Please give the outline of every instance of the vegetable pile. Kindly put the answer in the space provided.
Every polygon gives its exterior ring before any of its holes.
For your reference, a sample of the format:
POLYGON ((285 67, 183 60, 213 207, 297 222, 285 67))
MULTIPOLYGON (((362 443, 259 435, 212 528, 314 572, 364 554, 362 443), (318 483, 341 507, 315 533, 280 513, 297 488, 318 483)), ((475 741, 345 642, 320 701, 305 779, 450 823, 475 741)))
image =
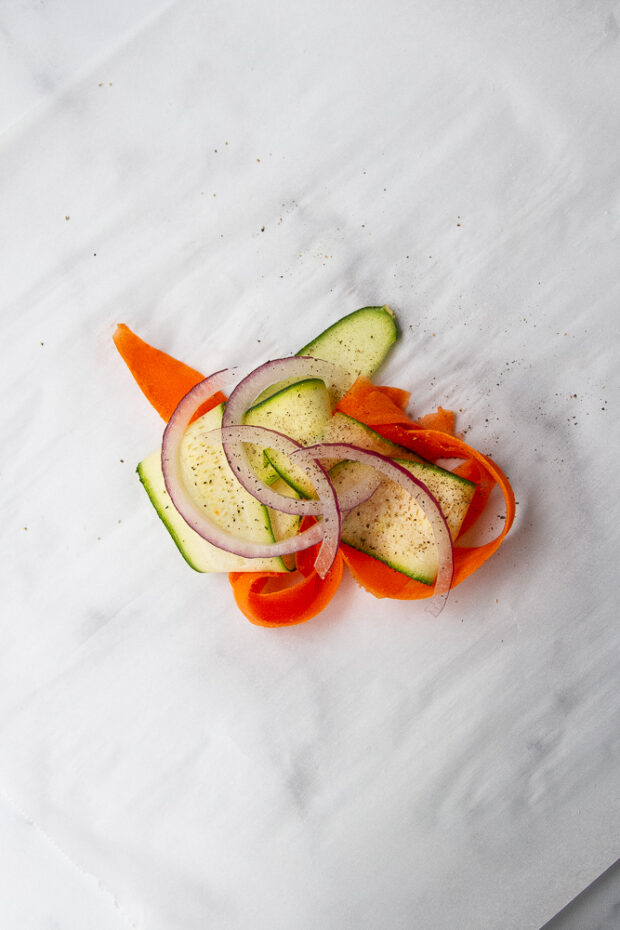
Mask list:
POLYGON ((143 341, 122 323, 115 330, 114 343, 145 396, 166 422, 161 448, 138 465, 138 474, 153 504, 184 558, 197 571, 228 571, 237 606, 252 623, 272 627, 305 622, 323 610, 338 588, 345 564, 359 584, 375 596, 410 600, 431 598, 427 609, 436 616, 445 604, 450 590, 479 568, 497 549, 513 524, 515 499, 507 477, 495 463, 454 435, 454 413, 441 409, 414 422, 406 413, 409 392, 375 384, 370 380, 398 337, 394 315, 388 307, 367 307, 343 317, 294 356, 265 363, 244 377, 226 369, 207 377, 143 341), (483 513, 494 485, 500 486, 507 514, 500 535, 484 545, 466 548, 457 542, 483 513), (436 464, 446 458, 462 461, 452 472, 436 464))

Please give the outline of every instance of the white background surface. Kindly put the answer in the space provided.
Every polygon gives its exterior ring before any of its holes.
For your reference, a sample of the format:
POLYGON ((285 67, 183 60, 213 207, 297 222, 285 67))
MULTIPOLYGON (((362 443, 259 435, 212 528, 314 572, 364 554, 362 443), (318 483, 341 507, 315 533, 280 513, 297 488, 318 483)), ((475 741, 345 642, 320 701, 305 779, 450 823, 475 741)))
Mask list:
POLYGON ((258 5, 178 2, 154 10, 146 4, 4 4, 0 17, 3 56, 0 155, 3 352, 3 588, 0 783, 4 844, 0 914, 11 927, 291 929, 538 928, 618 857, 617 545, 615 474, 620 213, 619 169, 620 5, 613 3, 322 3, 289 8, 269 0, 258 5), (384 301, 396 309, 404 335, 381 375, 385 382, 411 389, 413 413, 454 406, 469 441, 495 457, 511 477, 519 503, 516 525, 498 555, 455 593, 439 621, 414 604, 376 601, 347 580, 325 613, 307 625, 277 632, 254 628, 237 613, 226 578, 196 576, 175 553, 138 484, 133 466, 158 445, 162 426, 115 355, 110 337, 117 321, 205 372, 233 363, 247 367, 296 349, 344 312, 384 301))

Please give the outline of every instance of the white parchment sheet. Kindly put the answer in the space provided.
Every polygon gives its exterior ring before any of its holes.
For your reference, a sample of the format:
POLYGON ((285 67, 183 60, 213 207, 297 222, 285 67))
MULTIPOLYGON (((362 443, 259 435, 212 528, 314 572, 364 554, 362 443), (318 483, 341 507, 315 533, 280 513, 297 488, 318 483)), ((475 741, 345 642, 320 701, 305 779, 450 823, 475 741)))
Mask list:
MULTIPOLYGON (((175 3, 159 8, 127 3, 115 17, 76 0, 52 7, 9 4, 0 11, 5 73, 0 149, 2 366, 2 610, 0 649, 0 819, 2 830, 0 916, 13 930, 138 928, 142 930, 535 930, 620 856, 617 585, 618 313, 620 305, 620 3, 455 2, 175 3), (414 415, 443 406, 458 410, 458 430, 507 470, 518 500, 516 525, 496 556, 454 593, 439 620, 414 603, 375 600, 347 578, 324 614, 302 626, 276 631, 253 627, 237 612, 226 576, 198 576, 180 559, 149 504, 133 470, 160 442, 162 424, 136 388, 111 344, 114 325, 124 320, 145 339, 205 372, 236 364, 248 371, 264 360, 293 352, 345 312, 383 302, 395 308, 403 333, 379 380, 411 390, 414 415)), ((500 500, 492 507, 490 531, 502 525, 500 500)))

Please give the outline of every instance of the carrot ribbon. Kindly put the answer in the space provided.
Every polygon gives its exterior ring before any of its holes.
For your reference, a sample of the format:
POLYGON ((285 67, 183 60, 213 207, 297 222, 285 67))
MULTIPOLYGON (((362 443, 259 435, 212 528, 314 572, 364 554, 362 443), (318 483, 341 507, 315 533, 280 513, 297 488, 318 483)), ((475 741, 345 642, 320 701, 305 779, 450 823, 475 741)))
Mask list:
MULTIPOLYGON (((180 401, 194 386, 204 379, 204 375, 140 339, 126 324, 119 324, 113 335, 115 345, 141 390, 149 402, 167 423, 180 401)), ((193 416, 194 420, 227 399, 223 393, 217 392, 202 405, 193 416)))
MULTIPOLYGON (((238 608, 252 623, 266 627, 289 626, 305 622, 318 614, 328 605, 340 584, 344 565, 342 553, 338 552, 332 566, 324 579, 319 577, 314 567, 318 546, 296 553, 297 574, 290 576, 269 572, 238 572, 228 574, 238 608)), ((311 521, 304 519, 301 529, 305 528, 311 521)))

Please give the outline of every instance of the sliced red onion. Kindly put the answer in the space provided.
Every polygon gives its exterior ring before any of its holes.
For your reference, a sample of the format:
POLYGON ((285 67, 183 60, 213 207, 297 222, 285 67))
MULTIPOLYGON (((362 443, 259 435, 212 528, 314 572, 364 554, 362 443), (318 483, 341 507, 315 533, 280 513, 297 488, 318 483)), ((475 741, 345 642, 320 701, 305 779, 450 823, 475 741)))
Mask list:
MULTIPOLYGON (((297 442, 286 435, 268 428, 255 425, 241 425, 210 430, 203 435, 203 441, 212 444, 225 444, 231 448, 229 464, 238 481, 239 470, 244 465, 240 457, 245 455, 242 444, 251 443, 289 455, 305 448, 297 442)), ((301 499, 287 497, 273 490, 258 478, 246 490, 261 503, 274 509, 291 515, 308 515, 323 516, 325 508, 322 499, 301 499)), ((338 506, 341 513, 352 509, 370 498, 380 483, 380 479, 369 473, 363 477, 355 487, 338 496, 338 506)), ((325 475, 325 469, 310 456, 301 466, 318 492, 322 481, 321 474, 325 475)))
POLYGON ((303 448, 293 453, 291 457, 295 459, 318 458, 335 458, 356 461, 372 466, 402 487, 413 497, 428 519, 434 534, 438 552, 438 569, 433 600, 426 609, 435 616, 439 615, 445 605, 450 590, 453 574, 453 548, 451 535, 444 515, 436 499, 423 482, 418 479, 402 466, 382 454, 368 451, 346 443, 321 443, 303 448))
MULTIPOLYGON (((184 484, 180 459, 180 452, 184 433, 194 413, 202 403, 217 391, 226 387, 226 371, 221 371, 204 380, 194 387, 180 402, 166 426, 162 443, 162 469, 166 488, 175 507, 188 524, 201 536, 217 547, 246 558, 274 557, 300 551, 320 542, 321 546, 315 564, 316 571, 321 577, 325 577, 336 555, 339 542, 341 519, 335 492, 326 473, 318 463, 311 462, 306 466, 312 474, 324 502, 322 512, 323 520, 297 535, 275 543, 259 544, 242 540, 229 533, 210 520, 201 507, 197 506, 184 484)), ((286 437, 280 437, 285 440, 289 453, 303 448, 286 437)))
MULTIPOLYGON (((262 428, 256 427, 243 427, 243 418, 258 396, 275 383, 285 380, 292 382, 312 377, 323 380, 327 388, 345 393, 350 381, 350 375, 331 363, 315 358, 294 356, 265 363, 240 381, 229 397, 222 420, 222 429, 235 427, 257 430, 262 428)), ((243 442, 258 442, 264 446, 287 454, 287 449, 268 440, 261 441, 257 432, 248 434, 238 433, 223 440, 224 451, 231 468, 242 485, 249 493, 266 506, 291 514, 325 515, 325 509, 319 487, 314 485, 320 500, 303 500, 287 498, 273 490, 256 475, 250 466, 243 442)), ((351 509, 370 497, 379 484, 369 475, 339 500, 340 511, 351 509)), ((294 442, 288 437, 266 430, 264 435, 280 436, 290 442, 294 442)), ((302 447, 297 443, 292 443, 297 449, 302 447)))
POLYGON ((227 421, 224 426, 240 425, 244 414, 265 390, 284 381, 289 384, 309 378, 317 378, 323 381, 328 389, 341 394, 345 393, 350 385, 350 375, 335 364, 323 360, 302 356, 294 356, 268 361, 257 368, 240 381, 230 396, 226 409, 227 421))

